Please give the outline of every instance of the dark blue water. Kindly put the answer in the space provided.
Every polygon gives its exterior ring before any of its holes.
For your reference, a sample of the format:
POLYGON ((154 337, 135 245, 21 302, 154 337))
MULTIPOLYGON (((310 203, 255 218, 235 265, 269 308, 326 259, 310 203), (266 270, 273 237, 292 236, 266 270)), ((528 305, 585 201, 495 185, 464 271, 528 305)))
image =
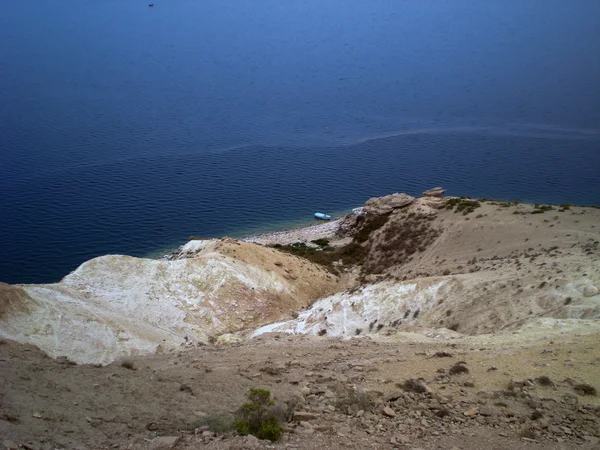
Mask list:
POLYGON ((154 0, 154 9, 145 0, 4 0, 0 8, 0 282, 55 282, 88 258, 109 253, 145 255, 180 244, 189 236, 237 235, 310 219, 314 211, 342 211, 362 204, 369 197, 400 191, 416 194, 437 184, 454 194, 555 203, 600 204, 600 3, 596 0, 560 1, 544 0, 485 2, 472 0, 438 1, 415 0, 286 2, 270 0, 224 2, 220 0, 154 0))

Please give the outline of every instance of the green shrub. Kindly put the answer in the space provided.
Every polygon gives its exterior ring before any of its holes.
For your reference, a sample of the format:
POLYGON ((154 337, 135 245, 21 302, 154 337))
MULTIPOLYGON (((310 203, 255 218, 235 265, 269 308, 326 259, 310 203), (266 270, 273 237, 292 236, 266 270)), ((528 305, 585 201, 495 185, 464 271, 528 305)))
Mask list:
POLYGON ((273 411, 274 402, 271 398, 271 394, 269 390, 257 388, 252 388, 248 396, 248 401, 238 410, 234 426, 239 435, 246 435, 251 434, 261 440, 265 439, 273 441, 278 440, 282 432, 281 426, 273 411))
POLYGON ((312 240, 311 243, 313 243, 323 248, 328 246, 330 242, 328 239, 323 238, 319 238, 319 239, 312 240))

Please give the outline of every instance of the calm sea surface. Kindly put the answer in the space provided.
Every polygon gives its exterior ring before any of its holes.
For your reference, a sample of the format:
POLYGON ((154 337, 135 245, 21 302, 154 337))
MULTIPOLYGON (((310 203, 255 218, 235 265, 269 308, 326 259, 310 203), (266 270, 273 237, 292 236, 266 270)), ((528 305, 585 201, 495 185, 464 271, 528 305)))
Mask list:
POLYGON ((239 235, 310 221, 314 211, 339 213, 362 204, 368 198, 395 192, 417 193, 440 184, 452 194, 553 203, 600 204, 600 2, 596 0, 483 1, 479 0, 286 1, 156 0, 152 9, 145 0, 3 0, 0 9, 0 282, 33 283, 57 281, 87 259, 109 253, 143 256, 175 247, 189 236, 239 235))

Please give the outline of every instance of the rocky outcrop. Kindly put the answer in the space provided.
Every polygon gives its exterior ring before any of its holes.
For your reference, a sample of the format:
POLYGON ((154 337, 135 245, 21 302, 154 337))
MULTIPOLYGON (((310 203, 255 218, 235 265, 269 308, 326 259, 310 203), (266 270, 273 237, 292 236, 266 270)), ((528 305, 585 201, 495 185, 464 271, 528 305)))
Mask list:
POLYGON ((363 208, 365 213, 380 215, 389 213, 393 211, 407 206, 414 202, 415 198, 405 193, 395 193, 387 196, 371 198, 365 204, 363 208))
POLYGON ((423 192, 423 197, 440 197, 446 192, 443 188, 439 187, 434 187, 434 188, 427 190, 423 192))
POLYGON ((302 259, 257 245, 230 240, 196 241, 184 247, 187 258, 173 261, 161 261, 113 255, 96 258, 85 263, 59 283, 47 285, 0 285, 0 336, 37 346, 53 357, 66 356, 75 362, 106 363, 127 355, 159 352, 182 345, 193 345, 207 341, 211 336, 233 332, 286 318, 315 300, 334 291, 337 279, 320 267, 302 259))

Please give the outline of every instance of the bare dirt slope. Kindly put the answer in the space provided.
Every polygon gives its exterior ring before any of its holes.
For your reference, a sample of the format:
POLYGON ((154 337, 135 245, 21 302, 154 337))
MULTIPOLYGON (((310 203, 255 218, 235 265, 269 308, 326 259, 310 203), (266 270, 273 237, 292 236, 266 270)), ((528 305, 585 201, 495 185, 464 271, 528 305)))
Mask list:
POLYGON ((548 329, 544 337, 528 333, 496 339, 473 337, 457 339, 436 339, 407 335, 400 341, 376 342, 366 336, 349 340, 269 334, 248 342, 226 347, 183 348, 156 357, 131 359, 133 370, 114 364, 102 367, 69 364, 66 360, 53 361, 34 347, 8 342, 0 346, 0 362, 3 381, 0 391, 0 435, 18 444, 29 442, 30 448, 161 448, 157 436, 181 436, 176 448, 307 448, 447 449, 562 448, 596 448, 600 434, 600 399, 577 390, 577 384, 589 384, 599 389, 600 335, 575 325, 568 332, 548 329), (227 419, 241 405, 250 386, 271 389, 279 403, 305 415, 291 415, 283 440, 275 445, 237 438, 226 432, 214 434, 202 426, 219 424, 218 419, 227 419), (415 393, 400 386, 408 379, 422 379, 427 392, 415 393), (452 368, 458 363, 469 372, 452 375, 452 368))

